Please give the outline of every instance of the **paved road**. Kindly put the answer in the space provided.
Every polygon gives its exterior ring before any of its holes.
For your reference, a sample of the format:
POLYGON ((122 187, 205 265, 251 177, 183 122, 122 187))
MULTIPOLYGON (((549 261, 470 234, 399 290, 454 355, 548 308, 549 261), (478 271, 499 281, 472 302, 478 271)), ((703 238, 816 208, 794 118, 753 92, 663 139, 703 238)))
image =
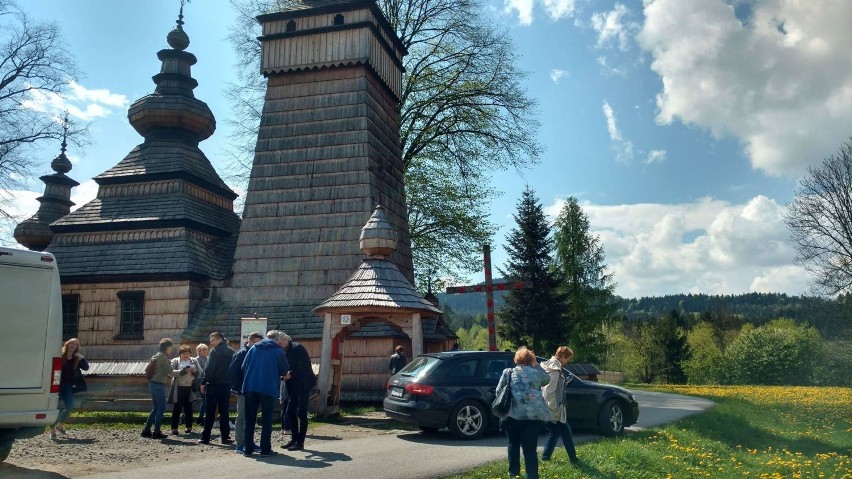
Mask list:
MULTIPOLYGON (((234 454, 224 454, 220 457, 140 468, 127 471, 83 476, 87 479, 134 479, 171 478, 196 476, 237 477, 244 479, 278 477, 286 470, 287 479, 348 479, 362 477, 374 479, 427 479, 449 475, 486 463, 505 458, 505 438, 497 434, 473 442, 453 440, 446 432, 426 436, 417 432, 400 431, 399 434, 380 435, 348 440, 311 441, 309 434, 308 451, 288 452, 276 456, 247 458, 234 454)), ((640 404, 640 422, 631 429, 652 427, 701 412, 712 405, 712 401, 684 396, 638 391, 635 393, 640 404)), ((597 439, 597 435, 577 434, 574 441, 581 442, 597 439)), ((33 478, 32 471, 20 470, 20 478, 33 478)), ((9 479, 17 479, 14 474, 9 479)))

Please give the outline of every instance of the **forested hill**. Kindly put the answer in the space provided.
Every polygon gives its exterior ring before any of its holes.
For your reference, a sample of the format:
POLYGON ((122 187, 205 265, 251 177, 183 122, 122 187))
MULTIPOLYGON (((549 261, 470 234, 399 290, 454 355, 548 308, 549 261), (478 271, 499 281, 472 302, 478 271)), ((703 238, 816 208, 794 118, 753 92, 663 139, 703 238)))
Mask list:
MULTIPOLYGON (((619 308, 616 313, 617 317, 630 322, 638 320, 655 319, 672 311, 676 311, 693 322, 708 317, 736 319, 738 323, 750 322, 756 326, 781 317, 790 318, 800 323, 805 322, 824 330, 828 323, 847 323, 838 301, 815 297, 770 293, 748 293, 737 295, 679 294, 655 297, 627 298, 615 297, 619 308)), ((438 299, 447 311, 451 323, 457 323, 452 319, 462 316, 485 316, 485 293, 450 294, 438 293, 438 299)), ((495 308, 499 309, 504 304, 503 297, 507 292, 495 292, 495 308)), ((471 318, 458 323, 467 324, 472 323, 471 318)))
POLYGON ((742 321, 760 324, 782 317, 793 319, 799 321, 811 321, 817 318, 841 314, 838 301, 806 296, 791 296, 781 293, 748 293, 737 295, 682 294, 628 299, 618 298, 620 306, 620 314, 629 319, 640 317, 654 317, 674 311, 684 315, 705 314, 738 316, 742 321))

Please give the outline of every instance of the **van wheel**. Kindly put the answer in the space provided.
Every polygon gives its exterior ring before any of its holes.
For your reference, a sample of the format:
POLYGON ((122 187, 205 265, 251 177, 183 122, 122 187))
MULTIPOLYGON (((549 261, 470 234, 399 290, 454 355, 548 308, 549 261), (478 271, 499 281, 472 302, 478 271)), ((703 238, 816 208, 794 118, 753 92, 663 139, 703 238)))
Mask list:
POLYGON ((624 434, 624 412, 621 403, 616 400, 609 400, 604 404, 599 413, 598 424, 600 432, 606 436, 614 436, 624 434))
POLYGON ((453 409, 449 418, 448 425, 449 432, 455 437, 461 439, 476 439, 482 437, 485 433, 487 429, 489 412, 479 402, 472 400, 463 400, 453 409))
POLYGON ((14 440, 12 439, 0 439, 0 462, 3 462, 9 455, 11 451, 14 440))

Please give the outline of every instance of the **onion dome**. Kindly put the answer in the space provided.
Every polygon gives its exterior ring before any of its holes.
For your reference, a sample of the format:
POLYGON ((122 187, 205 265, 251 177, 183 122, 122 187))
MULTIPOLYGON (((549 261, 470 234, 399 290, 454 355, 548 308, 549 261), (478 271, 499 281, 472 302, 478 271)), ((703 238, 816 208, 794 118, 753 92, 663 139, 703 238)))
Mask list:
POLYGON ((167 36, 167 43, 172 48, 160 50, 157 54, 162 63, 160 73, 152 77, 156 87, 155 92, 138 100, 129 108, 128 115, 129 121, 136 131, 147 139, 156 139, 166 136, 173 136, 176 130, 182 130, 183 134, 199 142, 212 136, 216 126, 215 119, 207 104, 194 98, 193 90, 199 84, 191 75, 191 66, 197 63, 197 58, 191 53, 184 51, 191 41, 183 29, 182 8, 176 26, 167 36))
POLYGON ((45 184, 44 194, 37 199, 40 204, 39 209, 36 214, 17 225, 14 231, 14 237, 20 244, 32 250, 43 251, 50 243, 54 234, 49 225, 55 221, 70 213, 70 209, 74 204, 70 199, 72 188, 80 184, 66 175, 73 167, 66 155, 68 121, 67 113, 63 125, 64 130, 60 153, 51 163, 51 167, 56 173, 39 177, 45 184))
POLYGON ((389 256, 396 251, 396 247, 398 242, 398 234, 396 230, 387 219, 385 211, 383 207, 379 204, 363 229, 360 235, 360 248, 363 253, 371 257, 382 258, 389 256))

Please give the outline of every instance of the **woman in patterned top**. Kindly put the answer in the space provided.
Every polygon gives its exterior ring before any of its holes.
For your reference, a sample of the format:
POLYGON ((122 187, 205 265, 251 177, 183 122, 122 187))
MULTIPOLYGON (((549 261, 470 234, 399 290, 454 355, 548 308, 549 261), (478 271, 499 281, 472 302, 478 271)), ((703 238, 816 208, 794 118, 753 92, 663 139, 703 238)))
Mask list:
POLYGON ((536 451, 539 432, 544 422, 550 420, 551 414, 542 394, 541 388, 550 382, 550 377, 537 363, 534 352, 522 346, 515 354, 514 361, 517 367, 504 370, 498 385, 498 391, 506 381, 510 381, 512 400, 509 411, 502 421, 502 427, 508 439, 508 448, 509 476, 513 478, 520 475, 520 450, 523 450, 526 469, 526 479, 538 479, 538 459, 536 451))

